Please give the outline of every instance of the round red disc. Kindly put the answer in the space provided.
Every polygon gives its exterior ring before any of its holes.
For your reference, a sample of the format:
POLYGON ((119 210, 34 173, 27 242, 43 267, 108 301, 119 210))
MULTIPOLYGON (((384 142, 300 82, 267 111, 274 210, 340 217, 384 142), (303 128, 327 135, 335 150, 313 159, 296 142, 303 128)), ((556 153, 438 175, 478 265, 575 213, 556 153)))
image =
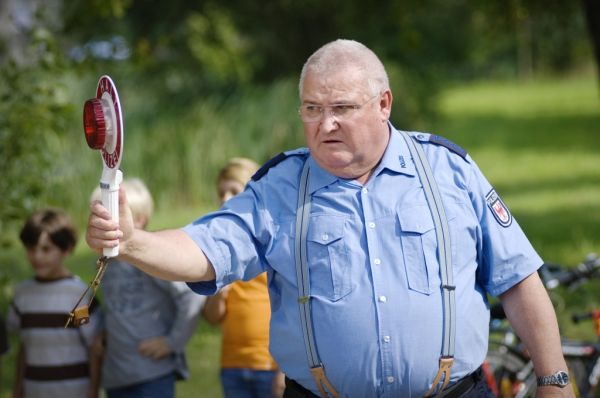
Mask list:
POLYGON ((85 135, 88 146, 93 149, 102 149, 105 143, 106 129, 106 124, 101 102, 99 99, 90 99, 84 103, 84 109, 83 118, 85 135))

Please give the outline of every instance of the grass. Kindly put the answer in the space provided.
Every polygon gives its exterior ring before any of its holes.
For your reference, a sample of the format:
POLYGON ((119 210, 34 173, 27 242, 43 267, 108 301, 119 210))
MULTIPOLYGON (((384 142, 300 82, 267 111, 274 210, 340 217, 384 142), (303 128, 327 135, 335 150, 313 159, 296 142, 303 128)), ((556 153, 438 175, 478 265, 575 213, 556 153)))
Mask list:
MULTIPOLYGON (((425 127, 465 147, 503 198, 543 258, 550 262, 574 265, 588 253, 600 250, 600 103, 595 78, 589 74, 579 77, 525 82, 484 82, 450 88, 439 99, 440 116, 425 127)), ((271 109, 277 112, 277 99, 293 96, 293 86, 278 86, 270 93, 257 93, 241 106, 224 107, 222 117, 217 106, 207 105, 208 110, 198 109, 197 113, 205 115, 201 123, 180 122, 175 127, 159 123, 156 131, 149 131, 148 136, 168 131, 172 137, 175 129, 181 136, 201 130, 215 132, 214 140, 239 140, 234 147, 260 160, 285 148, 292 122, 284 118, 269 116, 267 121, 251 117, 260 110, 271 109), (234 127, 246 120, 247 136, 239 137, 234 127), (264 127, 268 129, 260 138, 259 130, 264 127), (265 135, 274 137, 263 144, 265 135), (234 118, 234 110, 243 115, 234 118)), ((165 164, 165 174, 151 178, 151 189, 166 200, 161 199, 149 229, 182 226, 210 209, 210 205, 173 206, 167 199, 174 199, 158 189, 169 176, 195 164, 197 160, 192 147, 199 148, 202 164, 220 161, 207 145, 202 146, 200 141, 187 144, 156 142, 156 151, 171 147, 176 153, 166 156, 168 164, 182 158, 186 167, 165 164)), ((221 397, 218 375, 220 342, 219 330, 202 322, 187 348, 191 379, 177 384, 178 397, 221 397)), ((592 338, 591 325, 573 326, 568 319, 570 311, 599 307, 598 282, 592 282, 573 293, 565 292, 555 296, 555 302, 565 302, 565 308, 560 307, 559 317, 565 334, 571 337, 592 338)), ((82 242, 68 263, 75 273, 88 280, 92 277, 96 256, 82 242)), ((15 265, 3 271, 20 278, 26 273, 21 253, 5 254, 1 261, 15 265)), ((0 397, 7 398, 11 382, 13 353, 3 359, 4 368, 0 388, 0 397)), ((142 158, 141 166, 152 159, 129 148, 142 148, 138 142, 143 129, 151 126, 134 126, 127 131, 133 136, 127 150, 142 158)), ((209 202, 213 187, 210 173, 204 173, 203 181, 190 191, 191 197, 203 189, 204 204, 209 202)), ((143 169, 136 165, 135 175, 143 175, 143 169)), ((287 101, 282 108, 294 108, 287 101)), ((197 180, 202 173, 190 177, 197 180)), ((396 126, 407 129, 411 126, 396 126)))
POLYGON ((509 206, 544 258, 572 264, 582 258, 585 251, 600 247, 600 104, 597 87, 592 76, 555 81, 492 83, 482 83, 450 90, 439 99, 443 117, 432 127, 466 148, 509 206))
MULTIPOLYGON (((589 75, 560 79, 526 82, 484 82, 448 90, 439 99, 441 118, 431 125, 431 130, 446 136, 466 148, 509 207, 542 257, 545 261, 573 266, 583 259, 588 252, 600 252, 600 98, 595 78, 589 75)), ((600 284, 595 280, 572 292, 553 293, 553 298, 557 306, 563 334, 577 338, 594 338, 590 322, 576 327, 569 319, 572 312, 579 312, 600 306, 600 298, 597 294, 600 284)))

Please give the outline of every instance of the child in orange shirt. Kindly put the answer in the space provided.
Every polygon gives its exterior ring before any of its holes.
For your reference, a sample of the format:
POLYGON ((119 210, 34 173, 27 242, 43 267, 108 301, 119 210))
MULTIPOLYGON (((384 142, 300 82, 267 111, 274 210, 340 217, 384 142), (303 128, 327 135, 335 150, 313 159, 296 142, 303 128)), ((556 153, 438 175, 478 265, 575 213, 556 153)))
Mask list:
MULTIPOLYGON (((281 397, 284 389, 283 377, 268 350, 269 336, 270 304, 268 294, 266 272, 249 281, 238 281, 224 288, 212 297, 208 297, 202 314, 210 324, 222 324, 221 380, 225 398, 252 398, 281 397)), ((233 158, 221 169, 217 181, 217 188, 221 203, 243 191, 247 182, 258 168, 256 162, 243 158, 233 158)))

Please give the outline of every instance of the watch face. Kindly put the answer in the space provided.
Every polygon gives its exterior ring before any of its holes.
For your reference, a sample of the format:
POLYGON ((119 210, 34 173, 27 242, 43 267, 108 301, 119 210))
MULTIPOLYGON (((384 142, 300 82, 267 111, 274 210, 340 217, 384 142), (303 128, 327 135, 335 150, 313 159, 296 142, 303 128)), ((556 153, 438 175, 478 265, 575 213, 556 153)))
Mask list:
POLYGON ((566 386, 569 382, 569 377, 567 373, 563 371, 560 371, 555 374, 558 384, 561 386, 566 386))

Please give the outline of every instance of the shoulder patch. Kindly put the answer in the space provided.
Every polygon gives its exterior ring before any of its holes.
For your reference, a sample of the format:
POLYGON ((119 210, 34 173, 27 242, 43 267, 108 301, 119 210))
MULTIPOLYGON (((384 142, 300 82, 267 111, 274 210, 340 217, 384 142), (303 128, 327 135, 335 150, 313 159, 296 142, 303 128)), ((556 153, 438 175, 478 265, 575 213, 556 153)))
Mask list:
POLYGON ((272 158, 263 164, 256 172, 251 178, 253 181, 257 181, 261 179, 270 169, 280 163, 286 159, 291 156, 295 156, 307 154, 307 150, 295 150, 291 151, 282 152, 272 158))
POLYGON ((493 188, 485 197, 488 207, 492 213, 497 222, 503 227, 507 227, 511 225, 512 221, 512 216, 507 207, 499 196, 493 188))
POLYGON ((455 143, 443 137, 437 135, 431 134, 429 138, 429 142, 438 145, 443 146, 453 152, 457 154, 466 160, 467 151, 455 143))

